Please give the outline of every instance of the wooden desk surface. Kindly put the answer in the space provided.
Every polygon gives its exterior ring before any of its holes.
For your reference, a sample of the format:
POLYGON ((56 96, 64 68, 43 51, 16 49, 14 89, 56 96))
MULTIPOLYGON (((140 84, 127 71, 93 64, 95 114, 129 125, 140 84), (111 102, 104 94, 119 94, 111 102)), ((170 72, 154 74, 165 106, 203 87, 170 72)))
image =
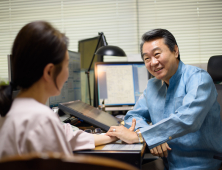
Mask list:
MULTIPOLYGON (((139 152, 141 153, 141 157, 144 155, 146 147, 146 143, 140 144, 130 144, 122 143, 120 140, 119 142, 107 144, 105 145, 96 146, 94 150, 99 151, 112 151, 123 152, 127 151, 132 152, 139 152), (122 146, 120 145, 126 146, 137 145, 141 145, 141 149, 129 149, 131 148, 130 146, 128 150, 127 148, 127 150, 123 148, 124 149, 105 149, 109 147, 106 147, 110 145, 117 145, 122 146)), ((139 148, 138 146, 137 148, 139 148)))

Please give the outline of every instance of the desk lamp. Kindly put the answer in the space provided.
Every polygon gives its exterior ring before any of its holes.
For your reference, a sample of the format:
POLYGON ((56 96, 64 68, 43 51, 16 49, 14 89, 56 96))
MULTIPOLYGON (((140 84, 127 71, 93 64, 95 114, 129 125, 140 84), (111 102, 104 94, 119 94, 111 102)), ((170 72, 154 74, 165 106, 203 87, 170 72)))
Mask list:
POLYGON ((91 97, 90 84, 89 75, 91 67, 95 57, 95 55, 104 55, 113 56, 117 56, 121 57, 126 56, 125 52, 120 48, 116 46, 112 46, 108 45, 108 42, 107 44, 106 39, 103 33, 103 32, 98 33, 99 35, 99 39, 94 53, 89 67, 87 71, 84 73, 87 74, 88 84, 88 88, 89 94, 90 106, 91 104, 91 97), (101 39, 103 42, 104 46, 103 46, 98 49, 98 47, 100 43, 101 39))

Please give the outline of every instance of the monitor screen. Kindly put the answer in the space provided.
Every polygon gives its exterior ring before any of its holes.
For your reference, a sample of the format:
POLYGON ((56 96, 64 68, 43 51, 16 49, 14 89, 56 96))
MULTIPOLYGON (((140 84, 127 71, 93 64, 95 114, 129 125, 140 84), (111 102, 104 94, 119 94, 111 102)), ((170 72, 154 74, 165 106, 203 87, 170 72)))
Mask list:
POLYGON ((95 82, 96 89, 95 87, 96 93, 96 98, 97 106, 102 104, 104 101, 105 106, 112 106, 135 105, 136 102, 145 89, 148 81, 148 72, 143 62, 97 62, 95 65, 95 78, 96 84, 95 82))
MULTIPOLYGON (((88 70, 89 67, 94 54, 97 46, 97 44, 99 40, 99 36, 97 36, 97 37, 85 39, 78 42, 78 51, 81 55, 81 69, 84 70, 88 70)), ((95 57, 91 66, 91 69, 95 68, 94 67, 94 63, 97 62, 102 62, 103 60, 103 56, 95 55, 95 57)), ((103 44, 102 40, 101 40, 98 46, 98 48, 102 46, 103 46, 103 44)))
POLYGON ((81 75, 80 64, 80 53, 75 52, 71 51, 68 50, 69 56, 69 76, 67 80, 64 84, 62 89, 60 95, 51 97, 49 99, 49 106, 52 107, 56 107, 60 103, 77 100, 81 100, 81 78, 80 73, 81 75))
MULTIPOLYGON (((7 57, 8 65, 8 78, 9 82, 14 82, 14 80, 12 68, 12 55, 8 55, 7 57)), ((19 92, 20 90, 16 87, 14 87, 13 92, 12 98, 15 98, 19 92)))
POLYGON ((118 120, 113 116, 110 114, 96 108, 90 105, 83 102, 76 100, 78 101, 72 101, 65 103, 60 103, 59 105, 59 109, 60 109, 67 114, 70 114, 85 121, 90 124, 95 125, 93 126, 99 127, 107 131, 109 130, 110 126, 118 126, 119 124, 118 120))

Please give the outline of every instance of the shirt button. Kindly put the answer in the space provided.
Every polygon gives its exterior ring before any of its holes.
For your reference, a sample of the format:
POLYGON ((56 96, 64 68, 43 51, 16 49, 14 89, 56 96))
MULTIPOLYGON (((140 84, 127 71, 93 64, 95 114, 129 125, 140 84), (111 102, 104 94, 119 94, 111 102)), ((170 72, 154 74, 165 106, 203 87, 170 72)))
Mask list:
POLYGON ((170 136, 169 139, 170 140, 173 138, 170 136))

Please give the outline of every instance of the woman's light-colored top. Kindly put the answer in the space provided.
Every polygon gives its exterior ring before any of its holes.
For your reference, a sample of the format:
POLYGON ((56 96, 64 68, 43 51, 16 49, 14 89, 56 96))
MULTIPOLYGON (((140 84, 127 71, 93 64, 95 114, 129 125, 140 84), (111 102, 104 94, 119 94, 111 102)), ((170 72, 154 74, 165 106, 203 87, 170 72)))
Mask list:
POLYGON ((72 154, 72 151, 77 150, 87 149, 91 149, 95 148, 94 138, 92 134, 89 134, 80 130, 73 132, 72 127, 68 124, 62 125, 57 115, 48 107, 40 103, 33 99, 29 98, 16 98, 13 102, 10 110, 5 117, 0 117, 0 158, 11 155, 27 153, 32 152, 46 152, 50 151, 57 152, 62 152, 66 154, 72 154))

